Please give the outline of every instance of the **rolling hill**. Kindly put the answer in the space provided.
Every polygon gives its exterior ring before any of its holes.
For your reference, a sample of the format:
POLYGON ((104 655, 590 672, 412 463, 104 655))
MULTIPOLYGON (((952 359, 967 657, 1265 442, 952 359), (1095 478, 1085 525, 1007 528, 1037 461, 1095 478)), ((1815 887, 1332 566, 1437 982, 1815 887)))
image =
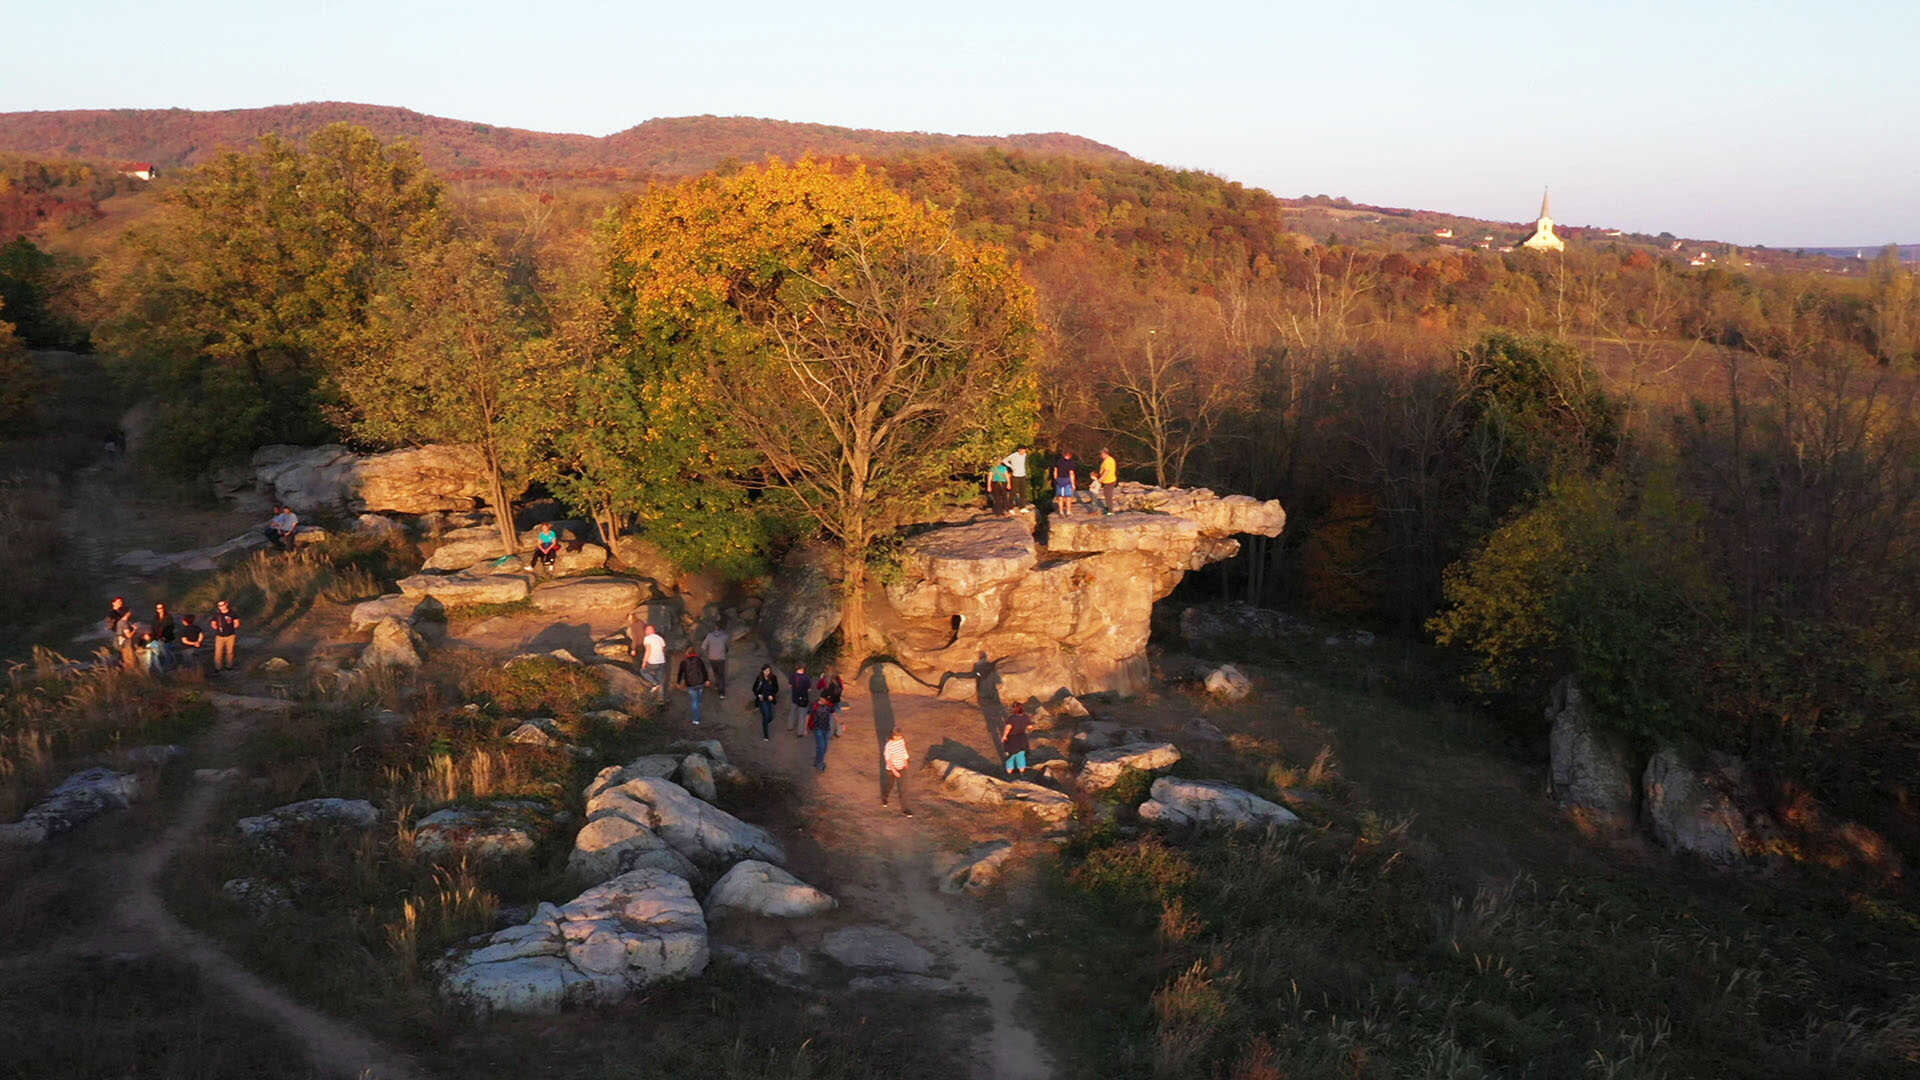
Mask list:
POLYGON ((1121 150, 1065 133, 1019 134, 1001 137, 882 131, 749 118, 707 116, 654 119, 605 137, 532 131, 432 116, 404 108, 335 102, 323 102, 219 111, 169 109, 71 110, 0 113, 0 149, 44 158, 151 162, 163 169, 200 163, 222 147, 240 147, 269 132, 297 139, 334 122, 360 125, 384 139, 406 138, 414 142, 428 163, 438 169, 566 170, 610 169, 652 175, 683 175, 701 172, 729 159, 753 161, 771 154, 791 159, 807 151, 833 155, 888 156, 916 152, 994 147, 1108 160, 1129 160, 1121 150))

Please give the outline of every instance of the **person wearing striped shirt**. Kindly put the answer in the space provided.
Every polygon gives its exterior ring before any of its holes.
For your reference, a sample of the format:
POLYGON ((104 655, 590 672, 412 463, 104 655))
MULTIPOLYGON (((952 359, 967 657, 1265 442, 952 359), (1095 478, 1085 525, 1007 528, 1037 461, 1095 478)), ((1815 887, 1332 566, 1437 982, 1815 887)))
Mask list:
POLYGON ((884 770, 882 780, 881 805, 887 805, 889 790, 897 796, 903 815, 912 817, 912 812, 907 804, 904 787, 904 780, 909 761, 909 755, 903 733, 896 726, 883 746, 883 762, 884 770))

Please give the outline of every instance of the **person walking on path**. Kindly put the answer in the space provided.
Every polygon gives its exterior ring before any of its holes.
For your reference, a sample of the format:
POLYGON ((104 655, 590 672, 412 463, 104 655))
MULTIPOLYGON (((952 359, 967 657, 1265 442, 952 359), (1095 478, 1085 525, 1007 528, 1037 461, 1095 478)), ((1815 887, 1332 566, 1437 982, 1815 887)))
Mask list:
POLYGON ((1053 468, 1055 503, 1055 511, 1064 516, 1071 516, 1071 505, 1077 486, 1077 463, 1071 450, 1065 450, 1055 461, 1053 468))
POLYGON ((780 687, 779 681, 771 665, 763 665, 752 686, 755 703, 760 713, 763 741, 770 741, 770 730, 778 703, 780 687))
POLYGON ((721 621, 702 640, 701 650, 712 677, 717 696, 724 701, 726 694, 726 665, 732 637, 721 621))
POLYGON ((1025 713, 1022 703, 1016 702, 1011 705, 1001 736, 1001 747, 1004 757, 1004 767, 1009 778, 1025 772, 1027 766, 1027 753, 1030 746, 1028 732, 1031 726, 1031 720, 1025 713))
POLYGON ((217 602, 215 615, 208 622, 214 636, 213 670, 217 672, 234 668, 238 632, 242 624, 241 619, 232 612, 230 602, 224 599, 217 602))
POLYGON ((1096 476, 1099 486, 1103 509, 1103 514, 1111 514, 1113 510, 1113 490, 1117 482, 1117 462, 1109 449, 1102 447, 1096 476))
POLYGON ((810 715, 810 708, 813 702, 813 684, 804 664, 797 664, 790 677, 791 710, 789 720, 789 730, 798 737, 804 736, 805 732, 802 722, 810 715))
POLYGON ((559 545, 557 534, 551 523, 543 523, 537 533, 534 560, 536 567, 543 565, 548 576, 554 575, 559 545))
POLYGON ((889 789, 896 795, 903 815, 911 817, 913 813, 908 806, 904 786, 905 775, 909 762, 909 756, 904 735, 897 726, 884 744, 882 753, 883 773, 881 783, 881 806, 887 805, 889 789))
POLYGON ((987 482, 988 496, 991 507, 997 515, 1006 516, 1011 511, 1011 484, 1009 467, 1003 462, 997 462, 990 469, 987 482))
POLYGON ((276 512, 265 527, 265 534, 270 544, 276 549, 284 552, 292 550, 295 536, 298 528, 298 518, 290 506, 278 506, 276 512))
POLYGON ((1032 499, 1028 475, 1028 461, 1029 449, 1022 445, 1003 459, 1003 463, 1008 467, 1011 481, 1010 490, 1016 505, 1021 506, 1029 505, 1032 499))
POLYGON ((814 767, 819 771, 825 772, 825 763, 831 736, 832 717, 833 713, 832 707, 823 699, 814 703, 807 715, 806 728, 813 735, 815 747, 814 767))
POLYGON ((844 690, 842 680, 837 672, 824 672, 814 688, 817 700, 827 704, 829 717, 832 721, 831 731, 832 737, 839 737, 842 731, 842 723, 839 718, 844 690))
POLYGON ((655 689, 664 698, 666 686, 666 673, 667 661, 665 640, 652 624, 646 624, 641 641, 642 677, 651 683, 655 689))
POLYGON ((689 647, 678 668, 675 681, 689 694, 691 722, 695 727, 701 724, 701 702, 703 691, 711 683, 707 666, 700 658, 696 649, 689 647))
POLYGON ((140 651, 141 628, 129 617, 120 621, 115 632, 114 644, 119 652, 124 670, 131 672, 141 669, 142 663, 140 651))

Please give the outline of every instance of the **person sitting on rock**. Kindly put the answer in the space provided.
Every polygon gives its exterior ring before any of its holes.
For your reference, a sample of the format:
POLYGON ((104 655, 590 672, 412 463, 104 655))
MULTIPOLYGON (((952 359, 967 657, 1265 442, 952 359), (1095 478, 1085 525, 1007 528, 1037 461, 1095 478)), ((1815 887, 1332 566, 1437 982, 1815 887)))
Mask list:
POLYGON ((1010 707, 1000 739, 1006 775, 1011 778, 1024 773, 1027 767, 1027 753, 1030 747, 1028 732, 1031 726, 1031 719, 1026 715, 1022 704, 1016 701, 1010 707))
POLYGON ((298 519, 291 507, 282 505, 276 508, 276 512, 265 527, 265 534, 269 543, 277 550, 288 551, 292 549, 298 526, 298 519))
POLYGON ((554 573, 556 560, 560 545, 558 537, 551 523, 543 523, 536 535, 536 545, 534 553, 535 567, 543 565, 549 575, 554 573))

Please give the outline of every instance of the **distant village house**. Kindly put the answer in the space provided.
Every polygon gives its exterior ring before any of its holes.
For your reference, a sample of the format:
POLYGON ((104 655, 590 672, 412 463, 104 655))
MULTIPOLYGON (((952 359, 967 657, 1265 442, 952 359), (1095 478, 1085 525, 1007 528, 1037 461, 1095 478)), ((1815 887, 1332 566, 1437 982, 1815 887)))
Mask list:
POLYGON ((129 162, 122 165, 120 169, 121 175, 130 178, 146 181, 152 180, 157 174, 157 170, 153 163, 147 162, 129 162))

